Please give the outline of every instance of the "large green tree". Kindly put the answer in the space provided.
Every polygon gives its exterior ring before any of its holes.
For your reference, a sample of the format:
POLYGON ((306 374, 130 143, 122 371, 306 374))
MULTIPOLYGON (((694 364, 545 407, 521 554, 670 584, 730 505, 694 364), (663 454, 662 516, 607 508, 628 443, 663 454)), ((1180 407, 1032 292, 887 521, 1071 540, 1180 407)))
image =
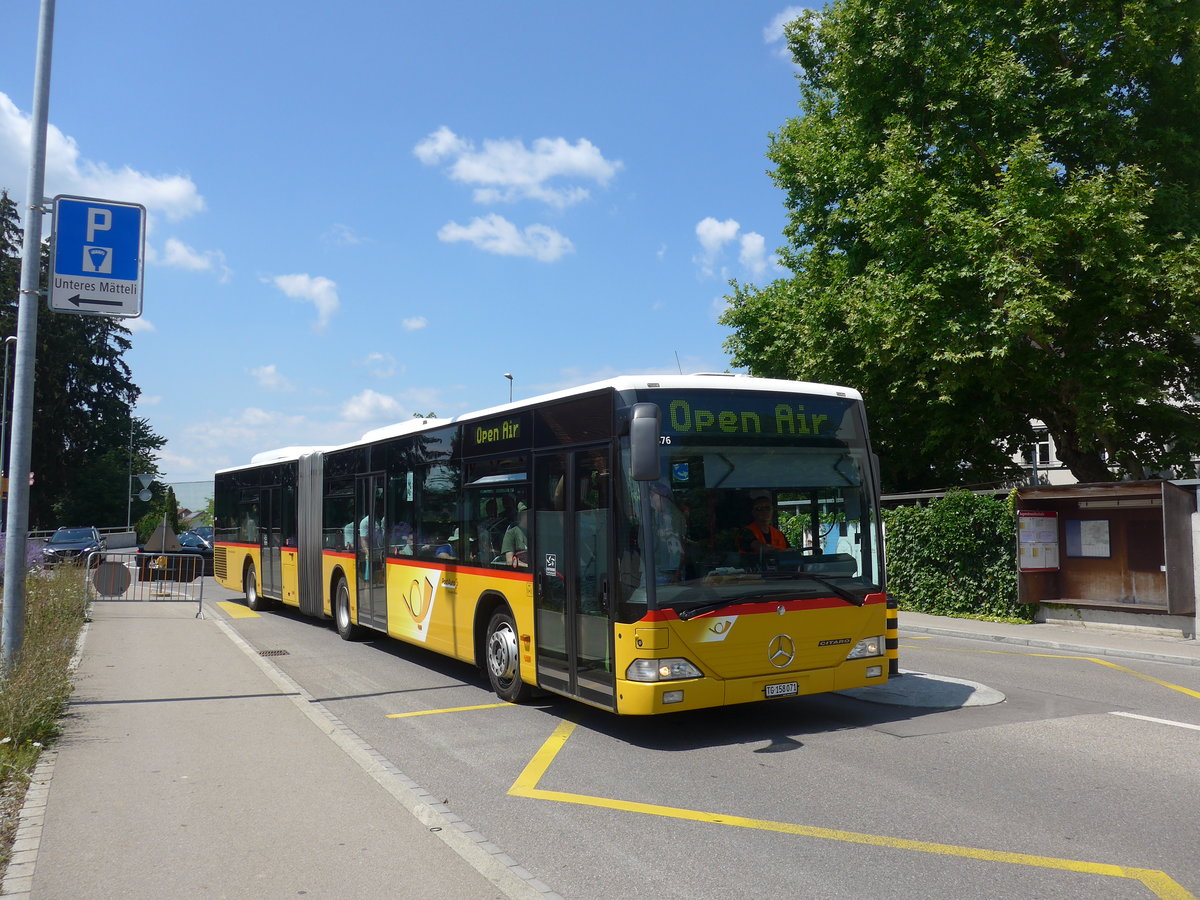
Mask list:
POLYGON ((789 25, 788 41, 799 69, 800 113, 771 137, 768 156, 790 212, 781 259, 792 274, 763 287, 734 283, 723 321, 734 329, 728 344, 734 361, 757 374, 849 383, 864 390, 890 490, 1000 481, 1016 476, 1010 454, 1030 444, 1032 418, 1046 423, 1061 458, 1080 480, 1091 481, 1185 466, 1200 450, 1200 345, 1200 60, 1196 59, 1200 3, 1186 2, 1095 3, 1078 0, 958 0, 840 0, 789 25))
MULTIPOLYGON (((29 522, 31 528, 48 528, 63 524, 123 525, 128 515, 130 454, 135 473, 157 474, 156 453, 166 442, 142 419, 129 412, 140 394, 123 355, 131 348, 130 332, 115 318, 54 313, 39 301, 31 462, 36 481, 30 491, 29 522)), ((16 333, 22 242, 18 210, 6 191, 0 191, 0 339, 16 333)), ((48 248, 42 247, 42 280, 44 288, 48 264, 48 248)), ((142 514, 134 500, 133 516, 142 514)))

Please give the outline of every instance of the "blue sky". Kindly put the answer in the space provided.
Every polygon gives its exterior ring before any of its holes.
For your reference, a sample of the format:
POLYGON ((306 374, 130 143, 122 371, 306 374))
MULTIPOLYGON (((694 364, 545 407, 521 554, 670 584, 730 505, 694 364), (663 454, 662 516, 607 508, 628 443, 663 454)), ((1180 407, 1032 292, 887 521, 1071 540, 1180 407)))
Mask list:
MULTIPOLYGON (((135 333, 128 359, 143 396, 137 410, 168 441, 159 464, 168 482, 201 480, 262 450, 291 445, 336 444, 418 412, 450 416, 507 402, 511 372, 515 399, 621 374, 729 369, 718 317, 729 277, 761 284, 781 274, 772 260, 786 220, 782 194, 767 177, 767 137, 796 112, 795 69, 786 55, 780 23, 800 8, 772 2, 394 3, 371 0, 180 4, 131 0, 105 4, 59 0, 56 15, 46 192, 143 203, 150 220, 142 318, 125 320, 135 333)), ((12 0, 5 6, 5 54, 0 55, 0 184, 24 205, 39 2, 12 0)))

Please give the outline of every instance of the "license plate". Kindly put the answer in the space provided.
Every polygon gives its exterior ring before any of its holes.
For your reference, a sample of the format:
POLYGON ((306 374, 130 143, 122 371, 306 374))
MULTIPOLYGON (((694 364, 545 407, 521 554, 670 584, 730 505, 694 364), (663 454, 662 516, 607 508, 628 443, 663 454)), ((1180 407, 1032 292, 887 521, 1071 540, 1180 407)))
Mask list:
POLYGON ((792 682, 765 685, 765 697, 770 698, 790 696, 794 696, 798 694, 798 682, 792 682))

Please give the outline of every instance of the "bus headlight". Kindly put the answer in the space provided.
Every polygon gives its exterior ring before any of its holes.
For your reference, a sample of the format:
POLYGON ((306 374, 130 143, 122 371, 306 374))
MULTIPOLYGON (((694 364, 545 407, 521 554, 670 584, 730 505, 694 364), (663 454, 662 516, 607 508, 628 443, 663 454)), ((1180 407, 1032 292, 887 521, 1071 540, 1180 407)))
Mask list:
POLYGON ((868 658, 883 655, 885 644, 883 635, 879 635, 864 639, 858 642, 846 658, 849 659, 868 658))
POLYGON ((626 678, 631 681, 640 682, 659 682, 703 677, 701 671, 688 660, 681 658, 668 658, 666 659, 635 659, 627 669, 626 678))

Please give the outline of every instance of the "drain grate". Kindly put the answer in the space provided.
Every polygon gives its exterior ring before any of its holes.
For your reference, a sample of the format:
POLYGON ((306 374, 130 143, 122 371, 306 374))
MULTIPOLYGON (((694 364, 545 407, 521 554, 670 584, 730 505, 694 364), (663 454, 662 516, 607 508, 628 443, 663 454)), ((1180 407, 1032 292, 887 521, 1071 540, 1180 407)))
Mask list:
POLYGON ((281 649, 275 650, 261 650, 257 652, 260 657, 275 657, 289 655, 289 651, 281 649))

